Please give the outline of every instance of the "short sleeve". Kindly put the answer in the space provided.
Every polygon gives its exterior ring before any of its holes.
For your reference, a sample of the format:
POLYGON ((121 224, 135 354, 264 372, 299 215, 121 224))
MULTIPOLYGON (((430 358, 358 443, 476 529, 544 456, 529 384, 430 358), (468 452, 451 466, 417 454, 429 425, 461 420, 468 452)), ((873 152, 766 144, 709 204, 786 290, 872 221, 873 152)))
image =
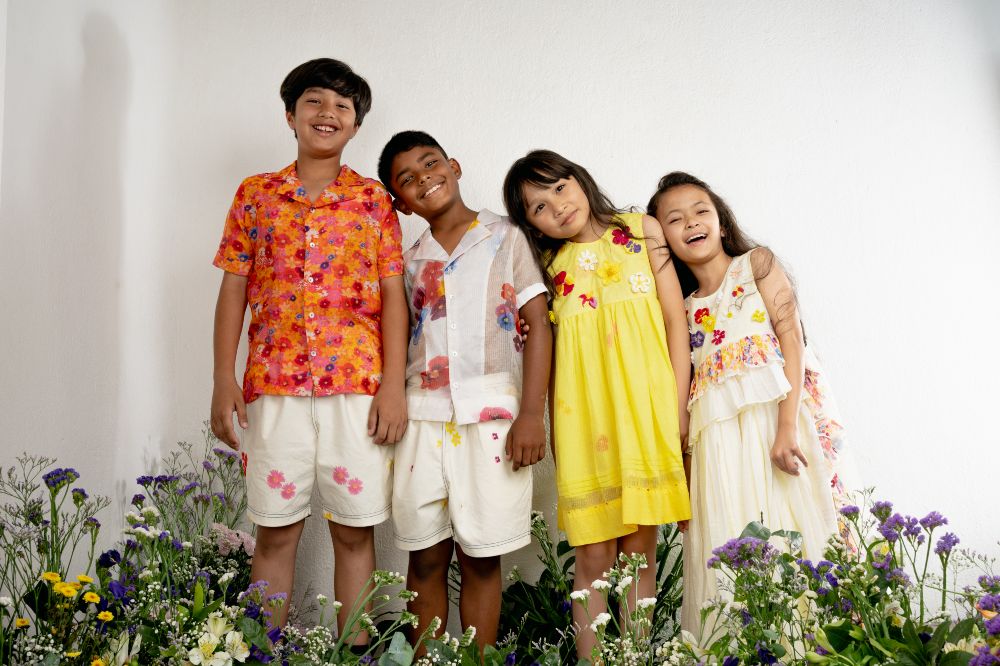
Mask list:
POLYGON ((521 229, 512 225, 509 231, 513 237, 512 255, 513 279, 513 284, 516 294, 518 309, 536 296, 547 292, 541 270, 524 233, 521 229))
POLYGON ((250 234, 255 232, 256 211, 252 203, 247 198, 247 182, 245 181, 240 185, 226 219, 223 234, 213 264, 217 267, 229 272, 242 276, 247 276, 250 272, 252 264, 252 244, 250 234))
POLYGON ((377 255, 379 280, 403 274, 402 247, 402 234, 397 215, 392 206, 391 200, 385 189, 380 186, 376 190, 373 197, 379 217, 379 223, 380 240, 377 255))

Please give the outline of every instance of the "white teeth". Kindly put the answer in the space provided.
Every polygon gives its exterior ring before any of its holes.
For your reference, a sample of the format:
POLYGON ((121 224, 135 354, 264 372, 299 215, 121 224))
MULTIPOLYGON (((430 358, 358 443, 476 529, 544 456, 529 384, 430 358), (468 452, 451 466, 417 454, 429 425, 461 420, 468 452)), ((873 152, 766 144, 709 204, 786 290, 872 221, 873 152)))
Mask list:
POLYGON ((699 234, 689 238, 689 239, 685 242, 689 244, 699 240, 705 239, 707 236, 704 234, 699 234))
POLYGON ((438 190, 441 186, 441 184, 437 184, 431 188, 426 192, 422 195, 422 198, 425 198, 429 196, 438 190))
POLYGON ((313 127, 319 131, 330 132, 336 131, 336 128, 332 127, 333 126, 321 125, 317 125, 313 127))

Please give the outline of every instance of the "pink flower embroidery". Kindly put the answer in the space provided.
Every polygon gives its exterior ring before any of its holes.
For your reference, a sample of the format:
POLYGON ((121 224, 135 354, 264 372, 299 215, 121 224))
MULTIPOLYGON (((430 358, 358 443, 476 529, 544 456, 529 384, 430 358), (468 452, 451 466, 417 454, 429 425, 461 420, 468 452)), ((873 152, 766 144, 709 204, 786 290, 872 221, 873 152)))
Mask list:
POLYGON ((279 488, 285 481, 285 476, 281 471, 275 470, 271 470, 267 477, 267 483, 270 488, 275 489, 279 488))
POLYGON ((501 461, 500 457, 498 456, 496 456, 494 457, 495 463, 500 463, 501 461))
POLYGON ((479 422, 504 419, 513 420, 513 415, 507 410, 500 407, 484 407, 481 411, 479 417, 479 422))
POLYGON ((494 440, 499 440, 498 433, 494 432, 493 434, 492 432, 492 439, 494 440))
POLYGON ((448 385, 449 381, 449 365, 447 356, 442 355, 432 358, 428 363, 427 370, 420 373, 421 377, 421 388, 432 390, 438 389, 448 385))
POLYGON ((334 481, 339 485, 343 485, 348 482, 349 477, 349 473, 347 469, 342 466, 338 466, 333 469, 332 476, 334 481))
POLYGON ((281 487, 281 495, 283 499, 288 500, 295 496, 296 488, 294 483, 288 483, 281 487))
POLYGON ((725 336, 725 331, 720 329, 716 329, 713 334, 713 338, 712 340, 713 344, 718 345, 724 340, 725 336))
POLYGON ((363 488, 363 483, 361 479, 357 478, 351 478, 347 485, 348 490, 352 495, 356 495, 362 492, 363 488))

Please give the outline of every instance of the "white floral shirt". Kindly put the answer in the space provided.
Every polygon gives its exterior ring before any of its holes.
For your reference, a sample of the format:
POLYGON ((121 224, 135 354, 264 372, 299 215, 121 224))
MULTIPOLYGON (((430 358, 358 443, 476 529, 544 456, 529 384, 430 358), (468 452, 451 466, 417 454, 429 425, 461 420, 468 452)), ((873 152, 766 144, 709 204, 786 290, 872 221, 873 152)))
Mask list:
POLYGON ((505 218, 483 209, 449 257, 428 228, 404 255, 405 277, 411 324, 406 377, 409 418, 419 420, 450 421, 462 424, 517 417, 521 394, 523 342, 517 329, 518 311, 526 303, 545 291, 544 280, 522 231, 505 218))

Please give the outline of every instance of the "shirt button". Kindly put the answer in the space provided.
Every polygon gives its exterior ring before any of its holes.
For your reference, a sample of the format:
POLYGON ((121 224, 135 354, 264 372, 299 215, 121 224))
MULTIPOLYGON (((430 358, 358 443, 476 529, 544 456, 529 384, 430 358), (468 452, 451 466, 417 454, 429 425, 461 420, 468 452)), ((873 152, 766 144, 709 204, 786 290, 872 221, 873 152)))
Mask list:
POLYGON ((457 351, 452 351, 451 354, 453 357, 457 357, 458 355, 458 351, 456 350, 457 351))
POLYGON ((455 323, 451 323, 450 326, 451 329, 454 330, 455 330, 457 326, 455 323))
POLYGON ((317 354, 317 350, 314 349, 310 351, 310 356, 315 357, 317 354))
POLYGON ((315 314, 314 313, 310 313, 308 314, 309 318, 314 318, 315 316, 315 314))
POLYGON ((460 389, 460 384, 456 383, 455 383, 451 385, 453 386, 452 387, 457 390, 460 389))
POLYGON ((312 283, 314 282, 314 279, 312 277, 308 277, 307 280, 307 282, 312 283))
POLYGON ((316 243, 312 242, 310 242, 309 247, 314 248, 316 247, 316 243))

